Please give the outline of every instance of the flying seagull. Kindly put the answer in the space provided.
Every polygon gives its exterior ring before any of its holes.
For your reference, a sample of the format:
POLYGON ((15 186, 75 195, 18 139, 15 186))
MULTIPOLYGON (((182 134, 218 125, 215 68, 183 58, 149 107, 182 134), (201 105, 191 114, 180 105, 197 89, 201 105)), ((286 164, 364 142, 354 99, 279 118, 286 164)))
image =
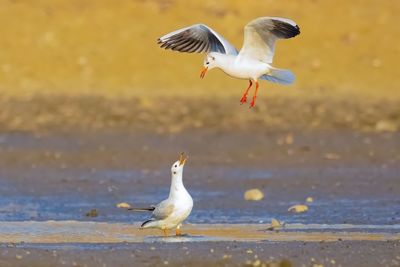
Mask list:
POLYGON ((158 42, 161 48, 170 49, 175 51, 193 53, 207 53, 200 76, 203 79, 208 69, 219 68, 232 77, 249 80, 249 85, 240 100, 241 104, 247 102, 247 95, 254 81, 256 88, 250 106, 251 109, 255 104, 259 86, 258 79, 265 80, 282 84, 290 84, 294 82, 295 76, 291 71, 282 69, 274 68, 272 65, 275 48, 275 42, 279 39, 286 39, 294 37, 300 33, 299 26, 293 21, 289 19, 277 17, 260 17, 249 22, 244 28, 244 41, 241 50, 239 51, 223 37, 215 31, 204 24, 197 24, 171 32, 159 38, 158 42))
POLYGON ((171 173, 172 177, 169 197, 165 200, 154 206, 147 208, 129 208, 129 210, 140 211, 152 211, 152 217, 141 224, 141 228, 157 228, 163 230, 165 237, 167 234, 167 230, 176 228, 176 235, 181 235, 180 229, 183 221, 190 215, 193 206, 193 202, 192 198, 184 186, 182 181, 183 169, 187 159, 182 152, 179 159, 179 160, 174 163, 171 168, 171 173))

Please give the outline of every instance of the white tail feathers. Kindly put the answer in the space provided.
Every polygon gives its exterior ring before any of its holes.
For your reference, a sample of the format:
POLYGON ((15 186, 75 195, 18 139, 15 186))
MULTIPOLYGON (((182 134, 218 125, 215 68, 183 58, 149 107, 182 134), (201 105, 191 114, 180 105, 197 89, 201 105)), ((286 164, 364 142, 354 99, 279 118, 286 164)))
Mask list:
POLYGON ((266 74, 261 76, 260 79, 267 80, 273 82, 287 85, 293 83, 295 79, 295 75, 290 71, 289 70, 273 68, 270 74, 266 74))

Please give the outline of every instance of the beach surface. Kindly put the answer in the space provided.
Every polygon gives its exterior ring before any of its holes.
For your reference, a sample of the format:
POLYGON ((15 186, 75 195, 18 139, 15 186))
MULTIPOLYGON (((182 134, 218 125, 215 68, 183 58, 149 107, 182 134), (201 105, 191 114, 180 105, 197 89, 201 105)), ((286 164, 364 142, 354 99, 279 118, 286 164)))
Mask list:
POLYGON ((2 99, 0 147, 0 240, 1 266, 159 266, 163 265, 196 266, 214 265, 297 266, 393 266, 399 265, 400 189, 400 140, 396 102, 356 102, 351 105, 345 100, 339 101, 320 99, 276 99, 272 102, 261 100, 255 110, 249 110, 231 99, 200 99, 165 98, 156 105, 141 98, 118 100, 90 97, 76 98, 37 97, 26 99, 2 99), (170 166, 183 150, 189 155, 184 174, 184 182, 194 200, 194 209, 183 228, 185 235, 164 237, 159 230, 138 230, 140 223, 148 218, 149 214, 132 212, 115 207, 118 203, 126 202, 133 206, 144 206, 157 203, 167 197, 170 183, 170 166), (265 194, 261 201, 245 201, 244 191, 257 187, 265 194), (307 204, 308 212, 292 213, 287 210, 295 204, 307 204), (284 227, 268 231, 272 218, 284 223, 284 227), (186 104, 170 111, 166 108, 176 101, 186 104))

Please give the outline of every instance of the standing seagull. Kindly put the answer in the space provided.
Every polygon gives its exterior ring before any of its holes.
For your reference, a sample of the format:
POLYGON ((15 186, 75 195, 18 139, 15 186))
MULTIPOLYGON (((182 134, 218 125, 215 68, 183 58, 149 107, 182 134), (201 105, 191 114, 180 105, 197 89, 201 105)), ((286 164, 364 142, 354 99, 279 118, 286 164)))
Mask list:
POLYGON ((205 52, 207 55, 204 61, 204 66, 199 77, 203 78, 208 70, 214 68, 219 68, 232 77, 249 80, 249 86, 244 92, 240 102, 242 104, 247 102, 247 95, 254 81, 256 84, 256 89, 250 107, 254 107, 259 86, 258 79, 266 80, 282 84, 291 84, 295 79, 294 74, 288 70, 278 69, 271 66, 274 54, 276 40, 292 38, 300 33, 298 25, 293 21, 289 19, 276 17, 260 17, 249 22, 244 28, 244 41, 241 50, 239 51, 218 33, 204 24, 196 24, 167 34, 159 38, 158 42, 162 48, 191 53, 196 52, 200 53, 205 52))
POLYGON ((131 208, 128 210, 141 211, 152 211, 152 218, 142 223, 141 228, 161 228, 166 236, 168 229, 176 228, 176 235, 181 235, 180 226, 181 228, 182 223, 190 214, 193 206, 193 202, 192 198, 184 186, 182 181, 183 169, 185 163, 187 159, 181 152, 180 159, 173 164, 171 168, 172 179, 169 196, 167 199, 154 206, 147 208, 131 208))

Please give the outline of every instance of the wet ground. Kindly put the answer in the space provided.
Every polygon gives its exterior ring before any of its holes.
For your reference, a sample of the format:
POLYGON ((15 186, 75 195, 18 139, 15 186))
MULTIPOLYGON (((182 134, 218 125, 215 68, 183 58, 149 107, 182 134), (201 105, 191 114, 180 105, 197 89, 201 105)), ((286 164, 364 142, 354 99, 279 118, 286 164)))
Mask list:
MULTIPOLYGON (((151 265, 177 264, 182 265, 244 265, 259 258, 264 264, 291 264, 295 266, 322 264, 326 266, 397 266, 400 262, 399 233, 400 215, 400 135, 396 130, 395 108, 389 105, 385 112, 367 120, 352 109, 354 125, 349 122, 340 124, 340 113, 332 115, 333 121, 324 121, 327 108, 325 113, 312 113, 322 126, 304 127, 303 120, 291 127, 284 123, 285 113, 279 115, 274 123, 280 127, 271 128, 271 117, 261 122, 254 121, 254 114, 249 115, 252 126, 243 116, 237 118, 250 128, 242 126, 235 130, 235 120, 226 115, 220 128, 215 122, 207 121, 209 109, 199 112, 197 126, 178 122, 181 112, 158 122, 154 132, 151 121, 139 128, 140 120, 126 121, 129 112, 116 119, 118 123, 109 125, 108 117, 102 113, 84 113, 81 120, 74 118, 80 109, 66 104, 71 116, 55 115, 58 111, 41 120, 45 106, 28 102, 28 107, 33 108, 30 115, 21 104, 2 110, 0 143, 0 220, 1 266, 37 264, 76 266, 131 266, 132 262, 151 265), (195 205, 186 227, 190 237, 207 237, 203 238, 170 239, 178 242, 174 244, 157 239, 159 232, 147 231, 135 232, 139 223, 147 218, 146 213, 134 213, 114 207, 118 202, 127 202, 137 207, 156 203, 167 196, 170 182, 170 167, 182 150, 190 156, 184 171, 184 182, 193 197, 195 205), (71 240, 65 243, 77 231, 62 224, 61 228, 66 240, 59 240, 46 231, 48 220, 108 223, 110 227, 118 225, 132 229, 127 238, 121 237, 110 245, 105 237, 89 244, 84 240, 71 240), (273 217, 288 224, 275 238, 256 231, 267 227, 273 217), (249 188, 258 188, 264 192, 265 199, 255 202, 245 201, 242 194, 249 188), (307 197, 312 197, 308 212, 293 215, 286 210, 294 204, 304 204, 307 197), (254 230, 256 239, 240 241, 240 229, 254 230), (42 229, 40 238, 34 241, 28 237, 38 229, 42 229), (148 235, 147 242, 133 241, 136 235, 148 235), (17 122, 6 120, 18 109, 17 122), (81 121, 90 121, 91 114, 94 119, 85 130, 81 121), (86 214, 95 208, 98 216, 91 217, 86 214), (355 235, 363 238, 345 239, 355 235), (109 255, 119 255, 113 261, 109 255), (205 224, 213 230, 204 230, 205 224), (319 237, 315 240, 309 240, 314 235, 319 237), (38 221, 42 223, 26 223, 30 221, 38 221), (239 230, 231 230, 236 224, 239 230), (180 257, 174 255, 178 250, 180 257)), ((107 231, 99 230, 97 234, 106 235, 107 231)), ((121 104, 120 109, 125 110, 126 106, 121 104)))

